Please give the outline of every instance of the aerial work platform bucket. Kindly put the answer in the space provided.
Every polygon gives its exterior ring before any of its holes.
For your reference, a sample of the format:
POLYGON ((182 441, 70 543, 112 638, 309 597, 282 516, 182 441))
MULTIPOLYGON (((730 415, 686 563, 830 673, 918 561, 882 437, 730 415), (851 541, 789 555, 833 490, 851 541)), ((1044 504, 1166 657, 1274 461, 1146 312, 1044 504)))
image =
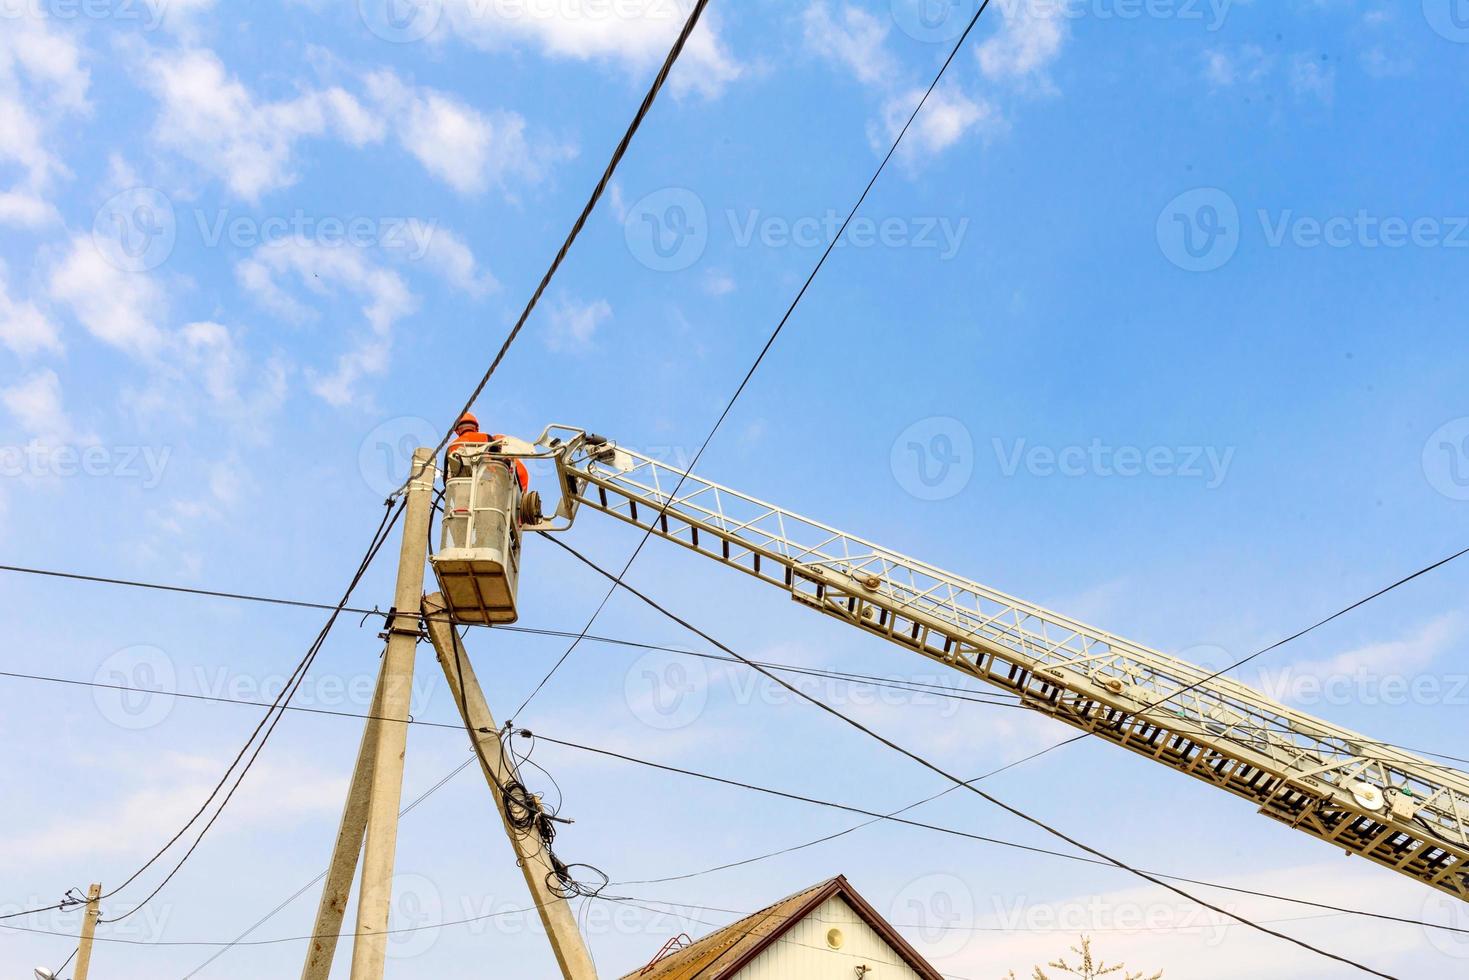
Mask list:
POLYGON ((513 460, 497 455, 484 445, 470 445, 451 450, 445 477, 444 513, 441 525, 441 548, 430 560, 451 615, 455 622, 481 624, 508 624, 518 619, 516 599, 521 548, 522 487, 513 460))

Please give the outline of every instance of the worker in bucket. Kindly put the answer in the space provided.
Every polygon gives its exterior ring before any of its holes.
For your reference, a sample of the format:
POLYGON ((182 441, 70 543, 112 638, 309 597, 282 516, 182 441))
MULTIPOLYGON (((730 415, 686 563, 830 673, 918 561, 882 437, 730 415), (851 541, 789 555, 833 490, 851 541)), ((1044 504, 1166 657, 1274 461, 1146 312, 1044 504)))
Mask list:
MULTIPOLYGON (((469 475, 470 465, 458 451, 467 447, 488 445, 491 453, 497 452, 495 444, 502 442, 508 437, 498 434, 491 436, 481 432, 477 416, 467 411, 454 426, 454 439, 447 449, 446 469, 450 477, 469 475)), ((529 473, 523 462, 517 459, 512 462, 522 493, 529 489, 529 473)))

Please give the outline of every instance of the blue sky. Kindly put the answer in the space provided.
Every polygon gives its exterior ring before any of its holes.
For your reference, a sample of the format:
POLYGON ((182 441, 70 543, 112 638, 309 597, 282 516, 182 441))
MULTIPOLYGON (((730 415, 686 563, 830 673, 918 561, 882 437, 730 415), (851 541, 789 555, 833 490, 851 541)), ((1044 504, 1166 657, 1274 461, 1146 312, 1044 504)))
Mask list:
MULTIPOLYGON (((699 466, 704 475, 1137 640, 1215 666, 1233 661, 1460 547, 1469 507, 1469 403, 1464 395, 1469 205, 1463 193, 1469 12, 1452 2, 996 1, 699 466)), ((379 3, 0 0, 0 520, 7 563, 329 601, 338 595, 415 443, 435 441, 495 351, 595 181, 687 9, 683 2, 428 2, 393 20, 379 3)), ((599 210, 477 408, 489 428, 532 437, 551 421, 582 425, 674 462, 690 458, 939 63, 972 3, 715 1, 599 210)), ((603 976, 637 968, 664 943, 841 872, 954 977, 1021 975, 1089 930, 1105 955, 1186 977, 1337 977, 1348 973, 1118 874, 886 825, 743 868, 623 892, 702 909, 667 915, 596 903, 583 911, 603 976)), ((0 903, 49 904, 67 887, 121 880, 189 814, 256 722, 255 709, 4 680, 0 903)), ((870 808, 898 807, 942 789, 933 778, 726 665, 586 643, 519 722, 548 735, 870 808)), ((1467 926, 1462 908, 1256 816, 1247 805, 1102 745, 1079 743, 996 777, 991 790, 1093 843, 1155 870, 1467 926)), ((267 700, 320 626, 320 614, 6 575, 7 670, 267 700)), ((231 939, 312 878, 327 858, 359 729, 351 720, 290 715, 210 837, 154 906, 110 935, 150 942, 231 939)), ((1336 722, 1411 746, 1459 755, 1466 702, 1466 568, 1450 566, 1278 652, 1246 678, 1336 722)), ((561 853, 626 881, 682 875, 836 832, 857 820, 543 746, 537 752, 565 796, 561 853)), ((747 656, 942 683, 959 679, 804 612, 764 587, 654 541, 630 579, 747 656)), ((403 822, 396 923, 422 925, 526 907, 523 885, 472 770, 454 778, 403 822)), ((917 696, 891 703, 836 684, 812 690, 950 768, 974 776, 1069 736, 1060 726, 1002 709, 917 696)), ((553 976, 555 963, 522 914, 407 934, 394 944, 393 977, 553 976)), ((1326 916, 1277 926, 1401 976, 1450 975, 1469 961, 1469 945, 1411 927, 1326 916)), ((524 625, 576 630, 596 606, 603 584, 555 549, 531 546, 521 592, 524 625)), ((334 632, 302 694, 306 704, 363 712, 379 644, 354 617, 334 632)), ((508 713, 561 654, 561 640, 500 633, 470 641, 493 708, 508 713)), ((211 950, 107 943, 94 969, 118 979, 187 976, 211 950)), ((423 728, 410 733, 405 797, 427 790, 469 754, 456 733, 423 728)), ((1033 831, 958 793, 918 810, 919 819, 1044 846, 1033 831)), ((597 633, 699 649, 697 640, 621 596, 598 618, 597 633)), ((299 967, 299 943, 234 948, 199 977, 281 976, 299 967)), ((13 976, 66 957, 65 937, 0 935, 0 967, 13 976)), ((570 543, 619 568, 637 539, 588 515, 570 543)), ((423 650, 416 717, 452 721, 454 709, 423 650)), ((263 924, 253 939, 309 932, 314 891, 263 924)), ((1297 919, 1308 909, 1227 895, 1231 908, 1263 920, 1297 919)), ((382 560, 362 584, 361 602, 389 604, 393 570, 382 560)), ((36 920, 72 934, 75 914, 36 920)))

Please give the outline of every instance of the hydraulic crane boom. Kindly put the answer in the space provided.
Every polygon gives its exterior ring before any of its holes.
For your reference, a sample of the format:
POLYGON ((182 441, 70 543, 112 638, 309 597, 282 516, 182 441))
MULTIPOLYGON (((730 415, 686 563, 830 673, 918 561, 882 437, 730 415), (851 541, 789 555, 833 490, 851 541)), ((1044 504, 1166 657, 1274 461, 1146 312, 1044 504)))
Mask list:
POLYGON ((570 523, 584 505, 776 585, 800 603, 1014 694, 1027 707, 1249 800, 1270 817, 1469 902, 1469 775, 1284 706, 1248 686, 913 559, 568 427, 552 426, 538 442, 539 455, 554 455, 563 497, 555 518, 570 523))

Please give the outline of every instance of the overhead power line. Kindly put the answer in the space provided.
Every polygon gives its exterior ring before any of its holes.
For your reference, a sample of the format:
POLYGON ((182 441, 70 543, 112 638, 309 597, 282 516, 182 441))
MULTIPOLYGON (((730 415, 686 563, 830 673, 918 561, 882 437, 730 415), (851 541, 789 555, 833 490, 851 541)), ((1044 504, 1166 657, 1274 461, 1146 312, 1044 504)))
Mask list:
MULTIPOLYGON (((776 789, 700 771, 644 759, 623 752, 555 738, 539 733, 526 733, 523 729, 521 734, 559 747, 612 759, 654 770, 670 773, 790 801, 854 814, 900 825, 978 842, 1100 867, 1115 868, 1109 861, 983 835, 805 795, 776 789)), ((1149 871, 1157 877, 1208 888, 1378 920, 1460 934, 1469 935, 1467 928, 1341 906, 1156 871, 1149 871)), ((617 884, 647 884, 655 882, 624 881, 617 884)))
MULTIPOLYGON (((25 566, 0 564, 1 571, 59 579, 280 606, 335 611, 335 604, 249 593, 222 591, 25 566)), ((1019 706, 1019 699, 1009 693, 976 691, 906 678, 895 678, 761 661, 755 662, 768 668, 900 689, 908 688, 942 697, 1000 706, 1019 706)), ((467 624, 475 627, 530 635, 574 639, 730 663, 740 663, 734 658, 673 646, 577 631, 508 625, 467 624)), ((1425 568, 1315 624, 1227 668, 1226 672, 1279 648, 1319 627, 1420 576, 1443 566, 1464 553, 1459 553, 1425 568)), ((1364 738, 1357 743, 1396 749, 1469 766, 1469 758, 1391 742, 1364 738)), ((377 608, 343 606, 340 612, 370 616, 387 616, 386 612, 377 608)), ((58 678, 32 677, 62 683, 80 683, 58 678)), ((1450 771, 1463 771, 1455 766, 1435 766, 1450 771)), ((198 696, 176 694, 184 698, 198 696)), ((256 702, 238 701, 244 705, 256 702)))
MULTIPOLYGON (((959 37, 930 84, 893 140, 890 147, 785 311, 690 461, 688 472, 693 470, 731 412, 830 256, 902 144, 904 138, 926 105, 990 4, 990 0, 983 0, 959 37)), ((584 628, 511 716, 512 723, 536 697, 572 654, 605 608, 620 581, 625 577, 651 535, 650 525, 588 620, 584 628)), ((669 496, 670 506, 686 480, 687 473, 680 477, 669 496)))
MULTIPOLYGON (((522 735, 562 747, 795 801, 839 810, 873 818, 852 828, 791 847, 699 871, 660 878, 616 881, 617 885, 658 884, 695 878, 792 852, 842 837, 881 821, 924 829, 1100 866, 1111 867, 1106 861, 1026 845, 900 818, 902 814, 958 790, 956 786, 887 814, 786 792, 654 762, 600 748, 521 730, 522 735)), ((1466 929, 1356 909, 1343 908, 1272 893, 1259 892, 1153 871, 1158 876, 1177 881, 1360 916, 1468 934, 1466 929)), ((206 695, 191 695, 146 688, 0 671, 0 676, 65 684, 73 686, 194 699, 205 702, 265 706, 259 702, 206 695)), ((1062 747, 1084 739, 1079 734, 971 780, 987 779, 1018 767, 1062 747)), ((472 755, 401 811, 400 816, 408 814, 478 758, 472 755)), ((288 710, 360 720, 373 716, 354 712, 293 706, 288 710)), ((406 724, 455 732, 463 731, 462 724, 411 719, 406 724)), ((244 934, 245 936, 324 877, 325 872, 305 885, 244 934)), ((52 908, 13 914, 17 916, 52 908)))
POLYGON ((969 783, 923 756, 897 743, 824 701, 797 688, 768 670, 757 666, 688 621, 678 616, 639 590, 629 585, 559 539, 543 535, 593 569, 656 611, 702 638, 836 719, 926 769, 979 797, 990 804, 1075 847, 1149 882, 1258 931, 1366 973, 1382 977, 1390 976, 1343 955, 1334 953, 1278 931, 1191 894, 1181 888, 1092 846, 1007 802, 969 783))
MULTIPOLYGON (((469 411, 486 387, 525 325, 605 192, 608 185, 695 29, 710 0, 697 0, 638 109, 613 153, 599 180, 545 273, 493 359, 455 419, 469 411)), ((452 423, 434 450, 435 455, 446 446, 455 429, 452 423)))

